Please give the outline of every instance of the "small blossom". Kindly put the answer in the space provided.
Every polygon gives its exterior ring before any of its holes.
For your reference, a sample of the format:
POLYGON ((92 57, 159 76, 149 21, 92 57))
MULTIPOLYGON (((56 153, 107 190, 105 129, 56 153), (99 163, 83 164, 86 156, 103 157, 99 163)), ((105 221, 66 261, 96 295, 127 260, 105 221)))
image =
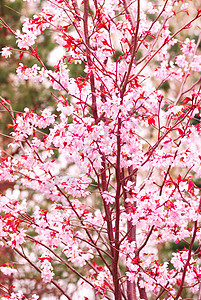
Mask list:
POLYGON ((195 40, 191 40, 188 38, 185 39, 187 40, 183 41, 185 42, 181 44, 182 51, 185 55, 189 56, 193 56, 194 54, 195 49, 196 47, 195 40))
POLYGON ((2 47, 1 55, 2 57, 9 58, 11 56, 12 52, 10 50, 12 49, 8 47, 4 47, 3 49, 2 47))
POLYGON ((1 266, 0 269, 1 272, 6 275, 9 276, 13 274, 16 274, 17 272, 17 270, 9 266, 1 266))
POLYGON ((24 49, 29 50, 30 46, 32 46, 35 42, 36 37, 32 34, 31 33, 27 34, 21 34, 19 30, 16 31, 17 35, 17 39, 16 42, 18 46, 20 49, 24 49))
POLYGON ((43 281, 47 283, 47 282, 51 282, 51 279, 52 281, 54 275, 53 268, 51 264, 51 257, 47 255, 46 255, 39 258, 41 263, 42 270, 41 275, 41 279, 42 277, 43 281))

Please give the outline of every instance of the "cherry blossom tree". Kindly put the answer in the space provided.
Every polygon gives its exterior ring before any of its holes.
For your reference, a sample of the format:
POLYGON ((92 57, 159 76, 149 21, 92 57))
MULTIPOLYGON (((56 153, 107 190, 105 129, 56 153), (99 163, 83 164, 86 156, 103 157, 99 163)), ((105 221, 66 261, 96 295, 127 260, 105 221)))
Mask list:
MULTIPOLYGON (((92 299, 136 300, 141 299, 183 299, 187 296, 192 299, 201 299, 201 284, 200 250, 201 230, 200 222, 201 206, 199 179, 201 174, 200 125, 201 78, 200 27, 201 10, 193 2, 171 0, 146 2, 138 0, 107 1, 97 0, 46 0, 41 11, 29 18, 24 18, 22 30, 15 30, 2 19, 0 25, 16 37, 17 49, 5 46, 1 52, 2 59, 8 59, 12 55, 19 55, 18 79, 54 89, 52 96, 57 104, 55 112, 47 102, 46 108, 38 114, 26 107, 22 113, 12 110, 12 103, 16 99, 1 99, 1 108, 10 115, 12 131, 7 151, 1 150, 0 181, 13 182, 14 188, 0 195, 0 227, 1 247, 8 247, 40 274, 42 282, 54 285, 66 299, 72 299, 73 293, 70 287, 71 282, 95 291, 92 299), (41 56, 37 48, 37 42, 48 30, 55 40, 55 45, 63 50, 64 55, 59 57, 54 69, 47 68, 46 58, 41 56), (186 246, 163 257, 161 248, 184 241, 186 246), (72 63, 83 67, 83 75, 70 76, 69 68, 72 63), (23 55, 35 57, 35 63, 31 66, 23 65, 23 55), (58 278, 55 270, 59 267, 64 275, 58 278)), ((5 293, 3 299, 24 299, 23 288, 17 285, 17 289, 0 284, 5 293)), ((1 273, 14 275, 21 270, 11 261, 0 267, 1 273)), ((39 299, 36 294, 27 299, 39 299)), ((87 299, 83 292, 83 299, 87 299)))

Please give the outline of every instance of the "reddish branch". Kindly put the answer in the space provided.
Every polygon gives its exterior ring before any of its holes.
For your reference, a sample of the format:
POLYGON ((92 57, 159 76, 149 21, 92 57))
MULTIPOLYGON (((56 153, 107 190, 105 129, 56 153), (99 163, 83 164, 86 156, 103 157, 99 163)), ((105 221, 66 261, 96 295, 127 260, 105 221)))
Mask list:
POLYGON ((183 290, 184 286, 183 287, 187 271, 188 266, 189 268, 189 263, 192 256, 192 251, 193 245, 195 240, 198 227, 198 223, 199 222, 195 221, 194 226, 194 230, 191 242, 189 248, 188 253, 188 257, 186 263, 185 263, 182 275, 182 277, 178 292, 175 298, 175 300, 178 300, 183 290))

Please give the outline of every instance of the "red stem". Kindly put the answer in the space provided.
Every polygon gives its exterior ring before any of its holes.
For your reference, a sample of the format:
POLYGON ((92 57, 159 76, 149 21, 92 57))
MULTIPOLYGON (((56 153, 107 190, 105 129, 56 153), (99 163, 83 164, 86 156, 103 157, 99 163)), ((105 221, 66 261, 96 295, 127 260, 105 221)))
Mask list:
POLYGON ((115 292, 115 300, 121 300, 122 298, 121 292, 118 275, 118 270, 119 250, 119 236, 120 210, 120 204, 121 184, 121 175, 120 162, 120 158, 121 152, 120 154, 121 148, 121 132, 120 134, 121 128, 121 119, 119 116, 118 118, 117 140, 117 148, 116 169, 116 180, 117 186, 115 200, 116 215, 115 224, 115 240, 114 242, 115 246, 114 250, 113 271, 113 276, 115 292))
POLYGON ((178 300, 182 292, 184 287, 183 286, 185 280, 187 269, 189 265, 190 259, 191 259, 192 249, 196 236, 197 228, 198 228, 197 225, 197 221, 195 221, 193 236, 189 247, 188 257, 185 265, 184 268, 183 272, 180 286, 177 294, 175 298, 175 300, 178 300))

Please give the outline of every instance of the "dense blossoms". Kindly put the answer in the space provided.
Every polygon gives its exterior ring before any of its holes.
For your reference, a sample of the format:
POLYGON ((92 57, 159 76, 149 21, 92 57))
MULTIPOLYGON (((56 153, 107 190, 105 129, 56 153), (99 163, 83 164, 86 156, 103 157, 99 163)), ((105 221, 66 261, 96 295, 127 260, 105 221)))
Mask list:
MULTIPOLYGON (((201 62, 200 45, 201 37, 198 23, 201 13, 188 1, 154 1, 141 5, 140 1, 85 1, 46 0, 43 9, 31 18, 25 18, 21 31, 15 31, 2 21, 2 25, 15 35, 18 49, 4 47, 1 52, 2 59, 8 59, 12 53, 20 53, 20 61, 16 72, 20 80, 43 85, 51 89, 52 96, 56 99, 56 107, 47 106, 38 114, 26 107, 23 112, 13 112, 11 102, 1 97, 2 108, 8 112, 11 118, 11 141, 7 151, 2 150, 0 164, 0 181, 12 183, 13 188, 0 195, 0 246, 9 248, 26 261, 39 273, 43 282, 54 284, 67 299, 71 299, 68 283, 68 275, 63 276, 58 284, 56 270, 58 265, 68 274, 75 274, 74 284, 79 277, 87 287, 92 289, 92 299, 138 300, 159 299, 179 300, 194 295, 201 297, 200 241, 201 237, 201 200, 200 187, 201 165, 200 104, 201 100, 200 81, 201 62), (47 67, 37 48, 37 41, 43 34, 45 30, 52 34, 56 47, 62 48, 64 54, 51 69, 47 67), (36 61, 32 66, 23 64, 23 54, 32 56, 36 61), (186 16, 174 31, 170 24, 177 21, 177 15, 186 16), (71 64, 83 71, 72 76, 70 70, 71 64), (27 243, 31 243, 35 253, 29 258, 27 243), (175 250, 167 255, 165 250, 173 245, 175 250), (191 26, 195 36, 191 39, 191 26), (188 38, 183 35, 188 30, 188 38)), ((8 286, 5 290, 7 299, 23 299, 23 293, 10 291, 8 286)), ((15 268, 1 265, 0 271, 15 276, 15 268)), ((38 299, 34 294, 29 299, 38 299)))

